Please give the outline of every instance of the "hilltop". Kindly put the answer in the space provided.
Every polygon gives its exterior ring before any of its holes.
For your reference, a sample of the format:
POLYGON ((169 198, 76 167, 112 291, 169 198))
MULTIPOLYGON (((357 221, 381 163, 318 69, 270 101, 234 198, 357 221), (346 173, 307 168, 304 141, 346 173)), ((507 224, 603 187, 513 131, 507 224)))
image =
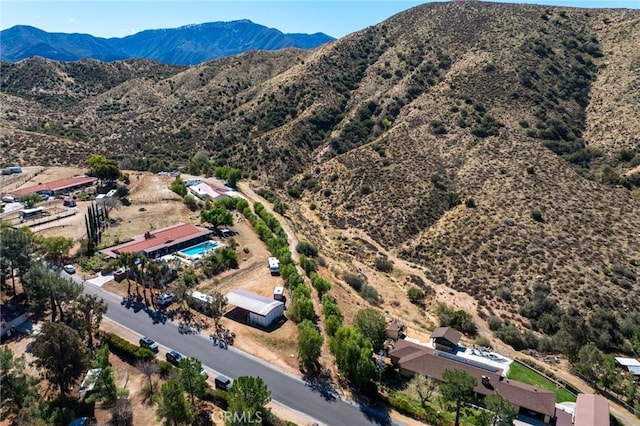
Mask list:
POLYGON ((225 22, 214 22, 188 25, 177 28, 146 30, 121 38, 103 38, 85 34, 50 33, 31 26, 19 25, 0 32, 0 60, 14 62, 37 56, 58 61, 76 61, 84 59, 92 59, 104 61, 112 61, 130 59, 149 59, 168 64, 179 65, 193 65, 217 58, 237 54, 251 50, 276 50, 291 47, 307 49, 332 41, 333 38, 322 33, 310 34, 285 34, 276 29, 266 27, 247 20, 225 22))
POLYGON ((596 307, 626 314, 636 309, 640 291, 640 196, 640 116, 639 67, 640 11, 630 10, 582 9, 466 2, 424 4, 331 43, 309 50, 252 51, 186 68, 136 60, 106 63, 96 61, 58 62, 37 58, 1 66, 1 130, 2 163, 57 165, 80 165, 93 151, 115 157, 125 169, 169 170, 175 168, 206 174, 216 165, 239 166, 252 186, 270 189, 285 201, 297 231, 334 258, 333 272, 358 269, 379 289, 400 282, 386 294, 397 294, 407 281, 423 286, 437 284, 475 296, 482 318, 496 314, 508 319, 522 319, 522 307, 542 285, 564 307, 572 306, 586 316, 596 307), (375 258, 384 255, 412 266, 412 276, 372 273, 375 258), (365 235, 348 242, 343 239, 346 233, 365 235), (424 278, 412 278, 418 270, 424 278))

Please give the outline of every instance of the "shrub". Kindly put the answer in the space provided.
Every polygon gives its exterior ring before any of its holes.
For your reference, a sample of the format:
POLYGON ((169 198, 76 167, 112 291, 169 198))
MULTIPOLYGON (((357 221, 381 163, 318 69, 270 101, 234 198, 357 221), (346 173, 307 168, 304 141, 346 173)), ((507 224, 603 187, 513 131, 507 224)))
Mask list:
POLYGON ((439 135, 448 133, 446 128, 442 122, 437 120, 432 120, 430 123, 431 128, 434 134, 439 135))
POLYGON ((343 275, 344 280, 354 289, 359 292, 363 287, 365 284, 365 279, 360 275, 346 272, 343 275))
POLYGON ((376 306, 380 304, 380 299, 379 295, 377 291, 374 287, 365 284, 362 288, 360 292, 361 296, 368 302, 373 305, 377 305, 376 306))
POLYGON ((289 187, 287 191, 289 195, 290 196, 295 199, 299 199, 301 196, 301 192, 299 188, 294 186, 295 187, 289 187))
POLYGON ((544 219, 541 211, 537 209, 533 209, 532 211, 531 209, 531 216, 536 222, 540 222, 540 223, 544 222, 544 219))
POLYGON ((128 358, 132 361, 147 361, 155 358, 155 354, 151 350, 137 346, 118 336, 113 333, 107 332, 104 338, 109 347, 109 350, 115 354, 128 358))
POLYGON ((391 272, 393 269, 393 264, 391 261, 384 257, 377 257, 374 261, 374 265, 376 269, 382 272, 391 272))
POLYGON ((313 257, 317 256, 318 253, 318 249, 312 244, 306 241, 300 241, 296 246, 296 251, 309 257, 313 257))
POLYGON ((475 208, 476 206, 476 204, 473 198, 467 198, 465 201, 465 206, 468 208, 475 208))
POLYGON ((421 301, 425 298, 425 293, 420 289, 416 287, 412 287, 407 291, 407 295, 409 299, 412 303, 417 303, 421 301))
POLYGON ((227 410, 229 403, 229 396, 227 391, 222 390, 218 389, 214 389, 207 385, 203 394, 202 399, 211 402, 222 409, 227 410))
POLYGON ((159 375, 164 379, 168 378, 171 374, 172 372, 176 370, 176 369, 172 364, 167 361, 161 361, 159 364, 159 375))
POLYGON ((491 316, 487 318, 487 322, 490 329, 490 330, 495 331, 499 330, 502 327, 503 323, 501 319, 499 317, 495 316, 491 316))

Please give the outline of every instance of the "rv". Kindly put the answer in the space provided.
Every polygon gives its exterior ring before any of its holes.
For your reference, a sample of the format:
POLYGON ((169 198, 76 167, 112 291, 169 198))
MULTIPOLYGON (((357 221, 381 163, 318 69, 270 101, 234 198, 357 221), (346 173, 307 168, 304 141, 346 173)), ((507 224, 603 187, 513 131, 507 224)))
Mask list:
POLYGON ((279 274, 279 260, 275 257, 269 257, 268 260, 269 269, 271 274, 275 275, 279 274))

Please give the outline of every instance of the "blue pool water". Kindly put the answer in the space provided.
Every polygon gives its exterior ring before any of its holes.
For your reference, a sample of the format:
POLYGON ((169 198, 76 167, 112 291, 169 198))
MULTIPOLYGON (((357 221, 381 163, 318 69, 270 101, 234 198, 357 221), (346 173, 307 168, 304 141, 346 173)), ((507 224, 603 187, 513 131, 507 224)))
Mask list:
POLYGON ((180 251, 182 253, 188 256, 196 256, 201 255, 207 251, 217 249, 220 245, 220 243, 216 242, 207 241, 187 248, 180 251))

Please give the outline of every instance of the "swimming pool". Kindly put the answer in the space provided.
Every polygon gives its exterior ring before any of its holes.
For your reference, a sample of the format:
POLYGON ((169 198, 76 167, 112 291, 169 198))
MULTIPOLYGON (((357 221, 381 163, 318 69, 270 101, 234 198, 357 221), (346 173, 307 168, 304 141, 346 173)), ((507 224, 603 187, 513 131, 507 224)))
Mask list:
POLYGON ((189 247, 180 251, 180 253, 190 257, 197 257, 201 256, 208 251, 217 249, 221 244, 217 242, 207 241, 202 243, 189 247))

